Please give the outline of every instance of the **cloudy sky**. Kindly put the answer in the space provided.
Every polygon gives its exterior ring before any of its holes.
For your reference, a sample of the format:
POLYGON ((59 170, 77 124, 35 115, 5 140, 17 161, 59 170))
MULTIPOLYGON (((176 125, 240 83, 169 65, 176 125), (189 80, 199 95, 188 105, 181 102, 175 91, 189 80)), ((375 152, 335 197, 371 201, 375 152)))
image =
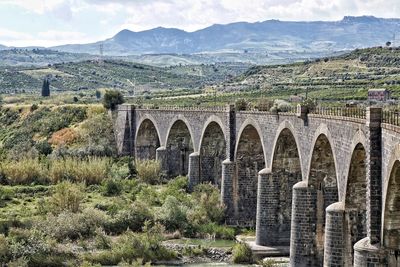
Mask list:
POLYGON ((0 44, 12 46, 26 46, 30 45, 49 46, 70 43, 85 43, 105 39, 111 37, 123 29, 139 31, 161 26, 178 28, 191 31, 206 27, 216 23, 223 24, 240 21, 256 22, 270 19, 291 20, 339 20, 346 15, 371 15, 388 18, 400 18, 400 0, 0 0, 0 44))

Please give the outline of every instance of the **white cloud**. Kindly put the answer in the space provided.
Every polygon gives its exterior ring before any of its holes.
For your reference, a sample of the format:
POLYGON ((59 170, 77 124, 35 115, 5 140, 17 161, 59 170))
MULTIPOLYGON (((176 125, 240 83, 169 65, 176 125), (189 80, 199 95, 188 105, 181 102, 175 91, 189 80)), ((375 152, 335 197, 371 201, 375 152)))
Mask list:
POLYGON ((24 9, 40 14, 44 14, 46 11, 51 10, 64 3, 68 1, 64 0, 0 0, 0 4, 6 4, 18 6, 24 9))
POLYGON ((70 43, 79 43, 92 42, 96 40, 91 39, 85 34, 80 32, 54 31, 46 31, 40 32, 36 34, 30 34, 11 31, 6 30, 0 28, 0 38, 2 44, 9 46, 15 46, 19 47, 26 46, 42 46, 46 47, 53 46, 70 43))
MULTIPOLYGON (((193 1, 183 0, 0 0, 0 12, 2 7, 8 7, 1 4, 17 6, 31 13, 48 16, 57 23, 50 25, 44 25, 43 32, 32 37, 28 24, 25 33, 6 31, 0 32, 0 43, 11 43, 11 39, 18 43, 26 43, 30 42, 51 44, 55 43, 59 44, 63 42, 74 43, 80 43, 102 39, 105 33, 112 34, 119 30, 126 28, 136 31, 144 30, 160 26, 178 28, 192 31, 200 29, 216 23, 223 24, 240 21, 256 22, 270 19, 291 20, 338 20, 347 15, 373 15, 379 17, 400 17, 400 0, 394 0, 246 0, 197 0, 193 1), (90 24, 85 26, 86 34, 81 33, 81 24, 89 13, 99 18, 95 21, 91 20, 90 24), (96 31, 99 27, 105 29, 103 33, 96 31)), ((25 21, 34 18, 34 14, 28 14, 25 21)), ((16 18, 16 23, 23 23, 20 18, 16 18)))

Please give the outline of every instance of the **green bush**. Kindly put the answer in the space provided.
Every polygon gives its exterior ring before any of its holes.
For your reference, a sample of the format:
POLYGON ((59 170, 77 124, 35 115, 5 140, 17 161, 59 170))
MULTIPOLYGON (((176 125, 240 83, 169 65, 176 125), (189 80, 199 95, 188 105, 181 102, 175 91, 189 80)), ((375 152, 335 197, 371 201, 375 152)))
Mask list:
POLYGON ((179 176, 174 179, 170 180, 167 185, 161 192, 160 196, 162 201, 166 201, 164 200, 170 195, 174 196, 176 198, 183 203, 189 203, 190 201, 190 196, 187 192, 188 186, 188 178, 185 176, 179 176))
POLYGON ((290 103, 287 102, 283 100, 276 99, 274 102, 274 106, 275 106, 278 112, 285 112, 289 111, 291 107, 290 103))
POLYGON ((134 202, 129 208, 130 209, 123 210, 117 213, 111 221, 106 227, 107 232, 114 234, 120 234, 128 229, 135 231, 140 231, 144 226, 146 221, 153 221, 154 219, 153 215, 148 205, 139 201, 134 202))
POLYGON ((139 160, 135 163, 138 176, 139 179, 144 182, 150 184, 156 184, 160 183, 161 177, 161 166, 159 162, 155 160, 149 160, 143 161, 139 160))
POLYGON ((251 250, 249 246, 245 243, 238 243, 233 247, 232 256, 232 261, 235 263, 240 264, 249 264, 253 263, 253 255, 251 250))
POLYGON ((35 227, 43 232, 59 241, 63 241, 66 239, 75 240, 84 237, 91 237, 95 236, 96 232, 99 227, 104 227, 107 223, 109 219, 107 215, 103 212, 99 210, 87 208, 80 213, 74 213, 67 211, 61 213, 57 215, 50 215, 43 221, 37 222, 35 227))
MULTIPOLYGON (((11 230, 8 237, 9 245, 9 250, 11 254, 13 259, 21 258, 25 258, 29 261, 35 258, 45 255, 48 257, 55 254, 54 248, 54 244, 52 240, 47 238, 44 232, 35 230, 18 229, 16 228, 11 230)), ((33 264, 28 264, 29 266, 33 266, 33 264)))
POLYGON ((95 253, 85 254, 84 259, 93 263, 98 263, 102 265, 116 265, 121 262, 131 263, 141 259, 141 264, 162 260, 170 260, 176 258, 176 254, 174 252, 170 251, 160 244, 163 239, 162 234, 162 227, 155 225, 154 227, 145 229, 145 234, 139 234, 129 231, 120 236, 117 242, 113 243, 111 249, 112 250, 94 254, 95 253))
POLYGON ((51 211, 56 214, 61 213, 67 211, 75 213, 79 211, 84 197, 83 185, 79 184, 76 184, 66 181, 55 186, 54 191, 49 200, 49 203, 51 211))
POLYGON ((184 230, 187 225, 187 215, 188 207, 185 206, 178 200, 173 196, 168 196, 165 201, 163 205, 159 208, 157 210, 156 216, 157 220, 161 222, 165 226, 167 230, 171 231, 180 230, 184 230))
POLYGON ((9 261, 10 253, 7 239, 6 238, 4 235, 0 234, 0 264, 5 263, 9 261))
POLYGON ((220 223, 223 220, 225 208, 221 203, 219 190, 214 186, 210 184, 200 184, 195 187, 192 195, 195 203, 194 207, 189 213, 189 220, 196 225, 200 225, 212 222, 220 223))
POLYGON ((205 238, 209 237, 221 239, 225 239, 234 240, 235 238, 235 229, 231 227, 222 225, 218 225, 215 223, 207 223, 209 224, 204 224, 199 226, 197 230, 197 234, 201 237, 205 238))
POLYGON ((256 108, 260 111, 269 111, 273 105, 274 103, 274 102, 266 98, 262 98, 258 100, 256 104, 256 108))
POLYGON ((115 110, 117 106, 125 102, 122 94, 121 93, 121 92, 114 90, 107 90, 104 95, 103 100, 103 106, 107 109, 115 110))
POLYGON ((116 196, 120 195, 123 189, 123 185, 121 181, 122 180, 112 179, 107 179, 103 181, 102 186, 103 195, 108 196, 116 196))
POLYGON ((247 100, 243 99, 237 99, 235 103, 235 107, 236 111, 243 111, 247 110, 248 106, 248 104, 247 100))

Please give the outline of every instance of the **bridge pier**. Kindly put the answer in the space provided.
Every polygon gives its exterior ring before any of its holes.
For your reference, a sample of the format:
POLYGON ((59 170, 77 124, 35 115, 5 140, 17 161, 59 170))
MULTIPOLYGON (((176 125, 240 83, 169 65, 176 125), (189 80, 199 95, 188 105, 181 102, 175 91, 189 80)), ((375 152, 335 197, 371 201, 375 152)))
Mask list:
POLYGON ((387 255, 386 251, 381 248, 380 245, 372 245, 370 239, 367 237, 357 242, 354 246, 354 267, 399 267, 394 265, 389 265, 387 261, 387 255))
POLYGON ((221 201, 222 203, 225 207, 225 213, 226 221, 228 224, 232 224, 233 222, 235 212, 234 205, 233 184, 235 172, 235 162, 232 161, 228 159, 226 159, 226 160, 222 162, 222 173, 221 196, 221 201))
POLYGON ((189 180, 189 191, 192 191, 196 185, 198 185, 200 182, 200 155, 198 152, 194 152, 189 155, 188 180, 189 180))
POLYGON ((326 212, 325 238, 324 251, 324 266, 342 266, 351 267, 352 263, 345 264, 345 245, 344 241, 345 221, 345 210, 343 202, 337 202, 327 207, 326 212))
POLYGON ((168 164, 167 155, 167 151, 166 147, 163 147, 163 146, 156 149, 156 159, 160 164, 161 168, 161 172, 167 174, 168 172, 168 164))
POLYGON ((270 246, 277 245, 279 237, 279 232, 277 218, 279 202, 279 185, 275 183, 278 181, 273 176, 270 169, 266 168, 259 172, 258 184, 257 203, 256 228, 256 244, 263 246, 270 246))
POLYGON ((314 260, 314 255, 316 254, 316 250, 313 245, 314 241, 315 226, 316 222, 314 214, 316 207, 316 197, 317 199, 316 191, 309 190, 306 180, 296 184, 293 188, 292 213, 290 251, 290 267, 305 267, 318 266, 314 260))

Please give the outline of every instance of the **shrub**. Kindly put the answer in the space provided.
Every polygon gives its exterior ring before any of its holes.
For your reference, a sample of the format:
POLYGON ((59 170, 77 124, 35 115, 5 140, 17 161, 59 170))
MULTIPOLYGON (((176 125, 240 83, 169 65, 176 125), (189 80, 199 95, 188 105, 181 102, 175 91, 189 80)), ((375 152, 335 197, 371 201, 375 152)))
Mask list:
POLYGON ((5 263, 9 261, 9 256, 10 250, 9 252, 8 242, 4 235, 0 234, 0 264, 3 263, 5 263))
POLYGON ((153 221, 154 219, 153 215, 148 205, 139 201, 134 202, 129 208, 130 209, 123 210, 116 214, 113 220, 106 226, 106 230, 114 234, 119 234, 129 229, 133 231, 140 231, 145 224, 146 221, 153 221))
POLYGON ((80 206, 83 199, 84 193, 83 186, 79 184, 74 184, 70 182, 66 181, 56 185, 55 190, 49 200, 49 203, 54 214, 60 213, 64 211, 68 211, 76 213, 80 210, 80 206))
POLYGON ((129 231, 119 237, 117 242, 113 243, 110 251, 103 252, 94 254, 94 253, 84 255, 85 260, 103 265, 116 265, 123 261, 127 263, 137 262, 137 260, 141 260, 140 264, 162 260, 169 260, 176 258, 176 254, 161 245, 162 237, 162 228, 158 225, 153 226, 155 227, 145 229, 146 234, 137 234, 129 231))
POLYGON ((90 237, 95 236, 97 229, 106 225, 108 219, 107 215, 103 212, 95 209, 88 208, 81 213, 74 213, 67 211, 61 213, 57 215, 50 215, 43 221, 37 223, 36 227, 47 234, 47 235, 51 236, 59 241, 63 241, 66 239, 74 240, 78 239, 82 237, 90 237))
POLYGON ((306 98, 308 99, 305 99, 302 103, 303 106, 307 107, 308 112, 310 112, 314 110, 317 104, 316 105, 316 101, 311 98, 306 98))
POLYGON ((149 160, 143 161, 139 160, 137 161, 136 162, 136 169, 138 174, 138 178, 142 181, 149 184, 155 184, 160 183, 161 177, 161 166, 159 162, 155 160, 149 160))
POLYGON ((111 247, 111 238, 107 236, 105 232, 100 228, 97 228, 95 232, 95 245, 97 249, 110 249, 111 247))
POLYGON ((179 176, 174 179, 170 180, 167 185, 162 191, 160 196, 163 202, 170 195, 174 196, 175 197, 180 201, 183 203, 189 203, 190 201, 190 196, 187 192, 188 184, 188 178, 185 176, 179 176))
MULTIPOLYGON (((54 249, 53 242, 47 238, 44 232, 36 230, 32 230, 20 229, 16 228, 9 232, 9 249, 13 259, 22 258, 26 258, 29 262, 31 259, 40 255, 45 255, 49 256, 54 254, 54 249)), ((32 266, 31 264, 28 265, 32 266)))
POLYGON ((269 111, 273 105, 274 104, 273 101, 270 100, 265 98, 262 98, 257 101, 256 108, 260 111, 269 111))
POLYGON ((235 109, 238 111, 243 111, 247 109, 248 107, 248 102, 244 99, 237 99, 235 103, 235 109))
POLYGON ((40 141, 35 144, 35 148, 36 148, 39 154, 47 156, 48 155, 52 153, 52 148, 50 144, 49 144, 47 140, 42 140, 44 141, 40 141))
POLYGON ((49 140, 49 143, 57 146, 70 144, 71 143, 77 138, 77 134, 75 130, 71 128, 64 128, 56 132, 54 132, 49 140))
POLYGON ((283 100, 276 99, 274 102, 274 106, 276 107, 278 112, 285 112, 289 111, 291 107, 290 103, 287 102, 283 100))
POLYGON ((253 256, 252 251, 249 246, 245 243, 238 243, 233 247, 232 256, 232 261, 235 263, 253 263, 253 256))
POLYGON ((38 109, 39 108, 37 104, 32 104, 30 108, 31 113, 32 112, 38 109))
POLYGON ((0 166, 0 174, 6 182, 12 185, 25 184, 29 184, 36 183, 43 184, 47 183, 47 175, 46 170, 40 163, 38 159, 24 158, 18 161, 10 161, 2 162, 0 166))
POLYGON ((235 229, 231 227, 228 226, 218 225, 215 223, 207 223, 209 224, 204 224, 199 226, 197 230, 197 231, 200 236, 200 237, 207 238, 212 238, 225 239, 234 240, 235 238, 235 229), (207 233, 207 236, 203 235, 207 233))
POLYGON ((121 194, 123 187, 123 186, 120 180, 112 179, 107 179, 103 181, 102 186, 103 195, 108 196, 116 196, 121 194))
POLYGON ((103 100, 103 106, 107 109, 115 110, 117 106, 123 103, 124 103, 124 99, 121 93, 121 92, 114 90, 107 90, 104 95, 103 100))
POLYGON ((188 208, 185 206, 173 196, 168 196, 165 201, 163 205, 157 210, 156 217, 166 228, 167 230, 171 231, 180 230, 184 230, 187 225, 187 214, 188 208))
POLYGON ((220 194, 218 189, 214 186, 210 184, 200 184, 195 187, 193 194, 195 204, 195 208, 192 212, 190 216, 192 221, 199 225, 210 222, 214 222, 218 223, 222 221, 224 217, 224 212, 225 208, 220 201, 220 194))

